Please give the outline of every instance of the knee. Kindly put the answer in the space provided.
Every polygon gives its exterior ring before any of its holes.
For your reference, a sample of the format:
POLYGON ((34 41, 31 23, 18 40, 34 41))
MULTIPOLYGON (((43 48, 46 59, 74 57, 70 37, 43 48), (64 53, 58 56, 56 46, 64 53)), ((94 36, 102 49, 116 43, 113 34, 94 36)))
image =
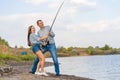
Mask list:
POLYGON ((40 59, 42 62, 46 60, 45 59, 43 55, 40 59))

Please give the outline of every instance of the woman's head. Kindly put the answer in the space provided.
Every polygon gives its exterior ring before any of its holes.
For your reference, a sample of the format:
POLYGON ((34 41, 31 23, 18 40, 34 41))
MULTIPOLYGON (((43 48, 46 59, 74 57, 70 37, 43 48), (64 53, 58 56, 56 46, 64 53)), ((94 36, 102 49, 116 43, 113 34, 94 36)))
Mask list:
POLYGON ((28 46, 31 46, 30 39, 29 38, 31 33, 35 33, 35 29, 33 25, 31 25, 30 27, 29 25, 28 31, 28 35, 27 40, 28 42, 28 46))
POLYGON ((29 25, 28 32, 29 33, 35 33, 35 28, 32 24, 30 27, 29 25))

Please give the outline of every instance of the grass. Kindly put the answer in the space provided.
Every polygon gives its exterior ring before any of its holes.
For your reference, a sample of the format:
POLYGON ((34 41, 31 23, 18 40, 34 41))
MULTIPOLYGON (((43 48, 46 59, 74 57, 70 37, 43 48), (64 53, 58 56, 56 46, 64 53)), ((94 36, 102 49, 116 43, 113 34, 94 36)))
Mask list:
POLYGON ((0 55, 0 59, 5 60, 5 61, 10 60, 21 61, 19 57, 15 55, 11 54, 5 54, 1 53, 0 55))
POLYGON ((0 63, 2 60, 6 61, 11 60, 20 62, 25 61, 30 61, 34 60, 35 56, 34 54, 20 55, 10 53, 4 54, 5 53, 0 53, 0 63))
POLYGON ((31 61, 35 59, 35 55, 29 54, 25 55, 23 55, 20 57, 22 61, 31 61))

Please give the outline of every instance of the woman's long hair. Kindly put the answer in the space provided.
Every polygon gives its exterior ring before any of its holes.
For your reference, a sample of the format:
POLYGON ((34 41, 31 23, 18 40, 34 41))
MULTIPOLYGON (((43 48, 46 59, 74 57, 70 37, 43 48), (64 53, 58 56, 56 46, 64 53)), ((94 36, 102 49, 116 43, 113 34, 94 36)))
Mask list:
POLYGON ((32 25, 30 26, 29 26, 28 30, 28 34, 27 38, 28 46, 31 46, 30 37, 31 32, 31 28, 35 26, 32 25))

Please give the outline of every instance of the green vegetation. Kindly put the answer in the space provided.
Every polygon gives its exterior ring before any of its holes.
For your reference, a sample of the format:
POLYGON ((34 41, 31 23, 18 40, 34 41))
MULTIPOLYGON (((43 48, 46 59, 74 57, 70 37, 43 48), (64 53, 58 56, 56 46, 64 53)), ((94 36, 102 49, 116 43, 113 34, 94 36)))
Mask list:
POLYGON ((106 43, 105 46, 100 49, 105 50, 109 50, 113 48, 108 45, 106 43))
POLYGON ((118 48, 113 48, 106 44, 102 47, 96 46, 95 48, 91 46, 87 47, 89 48, 85 48, 71 47, 68 48, 60 47, 57 48, 58 56, 62 57, 67 56, 80 56, 78 55, 82 56, 86 55, 84 56, 89 55, 105 55, 116 54, 120 54, 120 48, 116 49, 118 48))
POLYGON ((11 60, 20 62, 25 61, 31 61, 35 59, 35 55, 33 54, 21 55, 16 55, 11 53, 7 54, 0 53, 0 61, 4 61, 2 60, 6 61, 11 60))
POLYGON ((3 40, 0 36, 0 45, 5 45, 9 47, 9 45, 7 41, 6 42, 4 38, 3 40))
POLYGON ((72 47, 66 48, 62 47, 58 47, 57 50, 59 58, 60 57, 66 57, 71 56, 75 56, 79 55, 79 53, 76 47, 72 47))
MULTIPOLYGON (((33 61, 36 55, 32 53, 31 47, 29 48, 24 48, 22 45, 19 49, 16 44, 15 48, 11 48, 8 43, 8 42, 3 39, 0 37, 0 65, 6 62, 7 61, 11 60, 20 62, 25 61, 33 61)), ((77 56, 81 56, 96 55, 105 55, 116 54, 120 54, 120 48, 113 48, 106 44, 102 47, 96 46, 95 48, 91 46, 87 47, 89 48, 72 47, 65 48, 63 47, 58 47, 57 50, 58 56, 61 57, 77 56)), ((45 55, 46 57, 50 57, 50 54, 46 53, 45 55)))
POLYGON ((23 61, 33 61, 35 58, 36 57, 35 54, 26 54, 28 55, 24 55, 20 56, 20 59, 23 61))
POLYGON ((87 49, 89 55, 93 55, 95 52, 94 48, 91 46, 90 45, 87 49))

